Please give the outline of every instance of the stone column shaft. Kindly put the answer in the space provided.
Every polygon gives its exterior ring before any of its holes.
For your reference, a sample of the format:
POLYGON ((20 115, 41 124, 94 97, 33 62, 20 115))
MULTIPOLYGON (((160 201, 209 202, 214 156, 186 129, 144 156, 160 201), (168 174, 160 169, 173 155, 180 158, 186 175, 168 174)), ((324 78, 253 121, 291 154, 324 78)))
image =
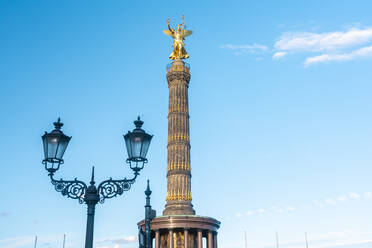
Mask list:
POLYGON ((160 248, 160 234, 159 230, 156 230, 155 233, 155 248, 160 248))
POLYGON ((198 248, 203 248, 202 235, 202 231, 200 230, 199 229, 197 234, 198 238, 198 248))
POLYGON ((207 244, 207 248, 213 248, 213 235, 211 231, 208 232, 207 244))
POLYGON ((169 230, 169 248, 173 248, 174 246, 174 245, 173 230, 169 230))
POLYGON ((167 188, 166 207, 162 215, 195 215, 191 202, 191 176, 190 153, 188 94, 188 88, 190 77, 189 67, 181 59, 172 61, 174 62, 167 68, 167 78, 169 90, 168 134, 168 143, 167 147, 168 151, 167 168, 167 188))
POLYGON ((189 243, 188 240, 189 242, 188 233, 188 229, 185 229, 184 232, 184 248, 189 248, 189 243))

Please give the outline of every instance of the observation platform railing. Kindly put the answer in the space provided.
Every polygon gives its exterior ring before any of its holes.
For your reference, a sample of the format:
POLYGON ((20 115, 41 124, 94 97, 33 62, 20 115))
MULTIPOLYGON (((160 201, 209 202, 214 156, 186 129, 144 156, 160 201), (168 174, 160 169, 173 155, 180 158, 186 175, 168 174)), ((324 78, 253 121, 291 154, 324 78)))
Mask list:
POLYGON ((167 73, 172 72, 183 72, 190 73, 190 65, 187 63, 182 61, 184 65, 171 63, 167 64, 167 65, 166 69, 167 73))

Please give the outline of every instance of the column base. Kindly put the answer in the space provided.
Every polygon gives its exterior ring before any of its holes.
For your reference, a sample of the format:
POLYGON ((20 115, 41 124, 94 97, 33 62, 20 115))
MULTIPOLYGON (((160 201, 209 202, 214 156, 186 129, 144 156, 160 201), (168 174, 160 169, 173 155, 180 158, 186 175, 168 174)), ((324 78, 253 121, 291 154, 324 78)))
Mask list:
MULTIPOLYGON (((171 244, 175 248, 185 247, 185 230, 187 230, 187 237, 186 241, 188 242, 186 246, 189 248, 217 248, 217 242, 216 238, 218 229, 220 226, 220 222, 213 218, 193 215, 172 215, 168 216, 158 216, 151 221, 152 238, 157 236, 158 248, 171 248, 171 244), (201 241, 203 237, 208 239, 209 247, 202 247, 202 243, 201 241)), ((144 229, 145 224, 144 219, 137 225, 144 229)))
POLYGON ((167 203, 163 212, 163 215, 195 215, 195 211, 191 203, 188 204, 176 202, 177 203, 167 203))

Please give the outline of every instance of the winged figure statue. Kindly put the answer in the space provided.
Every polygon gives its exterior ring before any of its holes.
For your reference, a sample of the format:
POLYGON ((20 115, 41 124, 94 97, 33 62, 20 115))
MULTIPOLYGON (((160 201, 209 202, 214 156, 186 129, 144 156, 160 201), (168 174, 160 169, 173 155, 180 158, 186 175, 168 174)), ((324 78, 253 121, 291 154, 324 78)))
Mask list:
POLYGON ((184 22, 184 16, 182 16, 183 21, 182 24, 177 24, 177 26, 176 30, 170 27, 170 20, 168 17, 167 22, 168 26, 168 30, 163 30, 164 34, 168 35, 174 39, 173 44, 173 50, 169 57, 172 60, 181 59, 185 59, 189 58, 189 56, 186 51, 184 42, 185 38, 186 37, 192 34, 192 30, 186 30, 186 26, 184 22))

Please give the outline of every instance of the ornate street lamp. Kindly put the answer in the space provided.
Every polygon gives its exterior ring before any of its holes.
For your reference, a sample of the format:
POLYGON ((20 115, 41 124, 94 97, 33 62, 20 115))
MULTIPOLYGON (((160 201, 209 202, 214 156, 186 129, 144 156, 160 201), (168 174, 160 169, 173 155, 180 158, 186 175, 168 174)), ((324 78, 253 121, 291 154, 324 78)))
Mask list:
POLYGON ((60 167, 60 165, 64 163, 63 156, 71 137, 65 135, 61 130, 62 124, 59 118, 54 124, 55 128, 50 134, 46 132, 42 137, 44 151, 44 159, 42 162, 49 173, 51 182, 54 186, 56 191, 69 198, 78 199, 79 203, 86 203, 88 208, 86 234, 85 248, 93 248, 93 239, 94 219, 95 207, 97 203, 103 203, 107 199, 122 195, 124 191, 128 191, 147 161, 146 157, 152 137, 142 129, 143 122, 139 117, 134 123, 136 127, 132 132, 128 132, 124 137, 127 148, 128 156, 127 162, 134 173, 134 177, 130 179, 125 179, 115 180, 111 178, 102 182, 96 188, 94 178, 94 168, 93 166, 91 179, 89 187, 82 181, 76 179, 72 180, 55 179, 54 174, 60 167))
POLYGON ((60 164, 63 164, 63 160, 62 158, 66 149, 71 138, 65 135, 61 130, 63 123, 60 122, 60 118, 58 118, 58 122, 54 122, 55 129, 49 133, 46 132, 42 137, 44 150, 44 158, 43 163, 46 169, 50 173, 55 173, 59 168, 60 164))
POLYGON ((152 136, 148 134, 143 130, 141 128, 144 122, 140 120, 140 116, 134 123, 136 127, 132 132, 128 131, 127 135, 123 135, 125 140, 128 156, 127 163, 130 163, 130 168, 136 172, 141 170, 147 161, 146 156, 148 151, 152 136), (135 166, 132 165, 132 162, 135 163, 135 166), (140 164, 140 166, 137 165, 140 164))

